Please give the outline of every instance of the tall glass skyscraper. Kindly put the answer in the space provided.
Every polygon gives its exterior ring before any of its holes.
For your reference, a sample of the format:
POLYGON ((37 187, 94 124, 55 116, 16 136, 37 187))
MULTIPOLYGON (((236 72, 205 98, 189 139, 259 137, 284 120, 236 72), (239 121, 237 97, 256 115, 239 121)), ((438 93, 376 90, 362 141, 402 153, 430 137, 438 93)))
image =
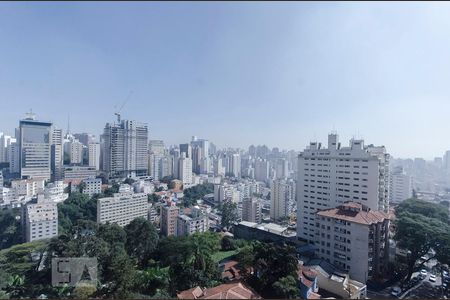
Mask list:
POLYGON ((20 173, 22 178, 41 178, 50 179, 51 171, 51 129, 52 123, 46 122, 36 121, 34 115, 30 115, 25 119, 20 121, 19 130, 20 135, 19 139, 20 165, 20 173))

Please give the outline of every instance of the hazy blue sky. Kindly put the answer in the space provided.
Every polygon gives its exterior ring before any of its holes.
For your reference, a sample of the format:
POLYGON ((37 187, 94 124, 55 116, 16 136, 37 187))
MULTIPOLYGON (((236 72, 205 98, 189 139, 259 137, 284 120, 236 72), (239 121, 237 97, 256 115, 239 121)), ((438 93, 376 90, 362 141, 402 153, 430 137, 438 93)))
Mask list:
POLYGON ((0 130, 11 134, 26 111, 32 108, 40 119, 50 120, 65 130, 69 111, 73 133, 87 131, 99 135, 106 122, 114 120, 114 106, 122 104, 130 90, 135 91, 121 113, 123 117, 149 123, 151 139, 162 139, 168 144, 185 142, 193 135, 209 139, 219 146, 247 147, 251 144, 266 144, 270 147, 301 150, 313 139, 325 142, 327 133, 335 127, 344 143, 354 135, 360 135, 369 143, 385 146, 394 157, 439 156, 450 147, 450 3, 254 3, 177 3, 135 2, 91 3, 2 3, 0 8, 0 130))

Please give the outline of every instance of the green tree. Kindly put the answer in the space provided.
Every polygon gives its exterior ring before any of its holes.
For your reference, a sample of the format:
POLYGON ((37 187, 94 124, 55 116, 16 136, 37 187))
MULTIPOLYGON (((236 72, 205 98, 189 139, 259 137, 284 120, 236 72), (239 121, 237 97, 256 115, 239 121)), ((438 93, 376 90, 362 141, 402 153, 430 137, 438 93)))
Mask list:
POLYGON ((150 258, 152 253, 156 248, 158 241, 158 235, 156 230, 154 226, 148 221, 142 218, 137 218, 128 224, 125 228, 126 235, 127 237, 125 246, 128 254, 137 260, 138 265, 146 267, 147 263, 150 258))
POLYGON ((148 202, 152 203, 156 203, 160 202, 160 197, 154 193, 150 194, 148 194, 148 202))
POLYGON ((221 213, 221 227, 224 228, 228 228, 235 223, 238 219, 237 205, 231 201, 229 200, 224 200, 222 204, 219 209, 221 213))
POLYGON ((448 224, 450 220, 449 219, 449 213, 448 208, 440 204, 432 203, 419 199, 412 198, 404 201, 396 207, 395 211, 396 215, 400 215, 404 212, 408 212, 422 215, 431 218, 437 219, 443 222, 448 224))
POLYGON ((22 243, 23 239, 22 232, 22 226, 19 218, 20 214, 19 209, 0 209, 0 249, 5 249, 10 247, 16 244, 22 243))
POLYGON ((196 201, 203 198, 206 195, 214 192, 214 185, 210 183, 206 183, 198 185, 197 185, 184 190, 183 193, 183 204, 185 207, 189 207, 196 204, 196 201))
POLYGON ((97 215, 97 201, 90 199, 88 195, 83 194, 75 192, 69 195, 68 199, 58 204, 58 218, 59 228, 60 233, 66 233, 71 230, 71 227, 79 220, 85 220, 96 221, 97 215))
POLYGON ((126 184, 132 185, 135 181, 134 179, 130 178, 126 178, 124 181, 125 185, 126 184))
MULTIPOLYGON (((245 279, 249 285, 253 287, 257 291, 265 298, 273 298, 279 296, 275 292, 274 287, 274 283, 285 277, 291 276, 296 279, 297 275, 298 263, 295 248, 288 245, 276 245, 272 243, 264 243, 257 241, 252 243, 253 253, 253 260, 251 264, 254 270, 253 274, 246 274, 245 279)), ((238 255, 238 259, 244 256, 247 260, 252 257, 247 252, 245 256, 242 254, 238 255)), ((289 281, 289 279, 285 279, 276 285, 279 287, 289 281)), ((248 262, 242 262, 244 266, 250 264, 248 262)))
POLYGON ((445 260, 447 256, 445 252, 449 238, 450 227, 448 223, 448 211, 443 211, 442 206, 416 199, 408 199, 400 204, 396 209, 395 233, 394 238, 397 242, 397 246, 405 250, 409 251, 406 259, 407 273, 406 280, 409 280, 414 270, 421 268, 424 263, 435 257, 429 257, 428 260, 419 262, 420 257, 425 256, 432 248, 436 253, 436 257, 445 260))
POLYGON ((8 294, 10 298, 21 298, 21 297, 25 296, 26 290, 24 283, 25 283, 25 279, 23 275, 14 275, 9 278, 5 288, 3 290, 8 294))
POLYGON ((167 268, 162 269, 158 267, 153 267, 140 272, 137 278, 136 283, 136 287, 135 289, 141 293, 152 296, 156 294, 157 292, 162 290, 167 291, 169 287, 169 269, 167 268))
POLYGON ((283 277, 281 278, 272 285, 274 290, 274 294, 275 294, 277 298, 288 299, 295 299, 299 297, 299 290, 297 280, 291 275, 287 275, 289 276, 283 277))
POLYGON ((100 290, 101 294, 109 298, 109 297, 128 298, 130 294, 136 278, 136 271, 122 244, 116 243, 111 246, 110 254, 106 261, 103 262, 102 283, 104 284, 100 290))
POLYGON ((224 236, 221 240, 221 247, 222 251, 226 251, 235 250, 236 248, 234 240, 228 236, 224 236))
POLYGON ((116 244, 120 244, 124 246, 125 246, 126 240, 127 238, 125 230, 120 226, 119 225, 114 223, 115 224, 106 223, 108 224, 103 224, 99 225, 97 235, 100 238, 104 240, 109 244, 111 245, 116 244))
POLYGON ((87 284, 79 283, 81 284, 77 284, 73 290, 73 292, 72 294, 75 299, 87 299, 91 297, 96 291, 97 289, 95 285, 91 284, 87 284))

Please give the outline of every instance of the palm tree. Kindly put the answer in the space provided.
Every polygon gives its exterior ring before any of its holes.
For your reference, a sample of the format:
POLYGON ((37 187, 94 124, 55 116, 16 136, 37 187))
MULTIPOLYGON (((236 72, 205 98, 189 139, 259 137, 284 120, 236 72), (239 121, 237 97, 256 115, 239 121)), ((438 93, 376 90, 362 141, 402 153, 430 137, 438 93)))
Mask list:
POLYGON ((8 282, 5 288, 4 289, 7 294, 9 294, 10 298, 20 298, 25 293, 24 280, 24 276, 16 275, 14 275, 10 277, 8 282))

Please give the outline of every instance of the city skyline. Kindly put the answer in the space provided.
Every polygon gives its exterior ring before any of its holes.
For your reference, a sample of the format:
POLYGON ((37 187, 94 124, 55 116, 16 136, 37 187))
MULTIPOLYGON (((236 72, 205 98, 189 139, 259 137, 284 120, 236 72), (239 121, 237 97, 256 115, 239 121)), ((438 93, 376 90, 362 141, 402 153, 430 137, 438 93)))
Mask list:
POLYGON ((343 140, 359 135, 374 144, 386 146, 387 152, 397 158, 423 157, 429 160, 442 155, 450 148, 450 142, 446 141, 446 116, 450 106, 445 99, 450 92, 446 79, 450 74, 450 62, 446 56, 450 47, 446 34, 450 28, 450 6, 443 4, 410 3, 406 6, 382 3, 178 3, 71 3, 1 3, 0 8, 3 16, 0 22, 1 45, 0 96, 2 103, 18 103, 7 107, 8 112, 0 120, 0 131, 13 135, 18 122, 31 107, 41 121, 51 121, 64 130, 70 113, 72 132, 89 132, 99 136, 105 123, 115 121, 114 111, 131 95, 121 112, 124 118, 149 123, 149 139, 162 139, 168 145, 189 141, 191 134, 210 140, 218 146, 247 148, 252 144, 301 151, 314 139, 324 143, 323 136, 335 129, 343 140))

